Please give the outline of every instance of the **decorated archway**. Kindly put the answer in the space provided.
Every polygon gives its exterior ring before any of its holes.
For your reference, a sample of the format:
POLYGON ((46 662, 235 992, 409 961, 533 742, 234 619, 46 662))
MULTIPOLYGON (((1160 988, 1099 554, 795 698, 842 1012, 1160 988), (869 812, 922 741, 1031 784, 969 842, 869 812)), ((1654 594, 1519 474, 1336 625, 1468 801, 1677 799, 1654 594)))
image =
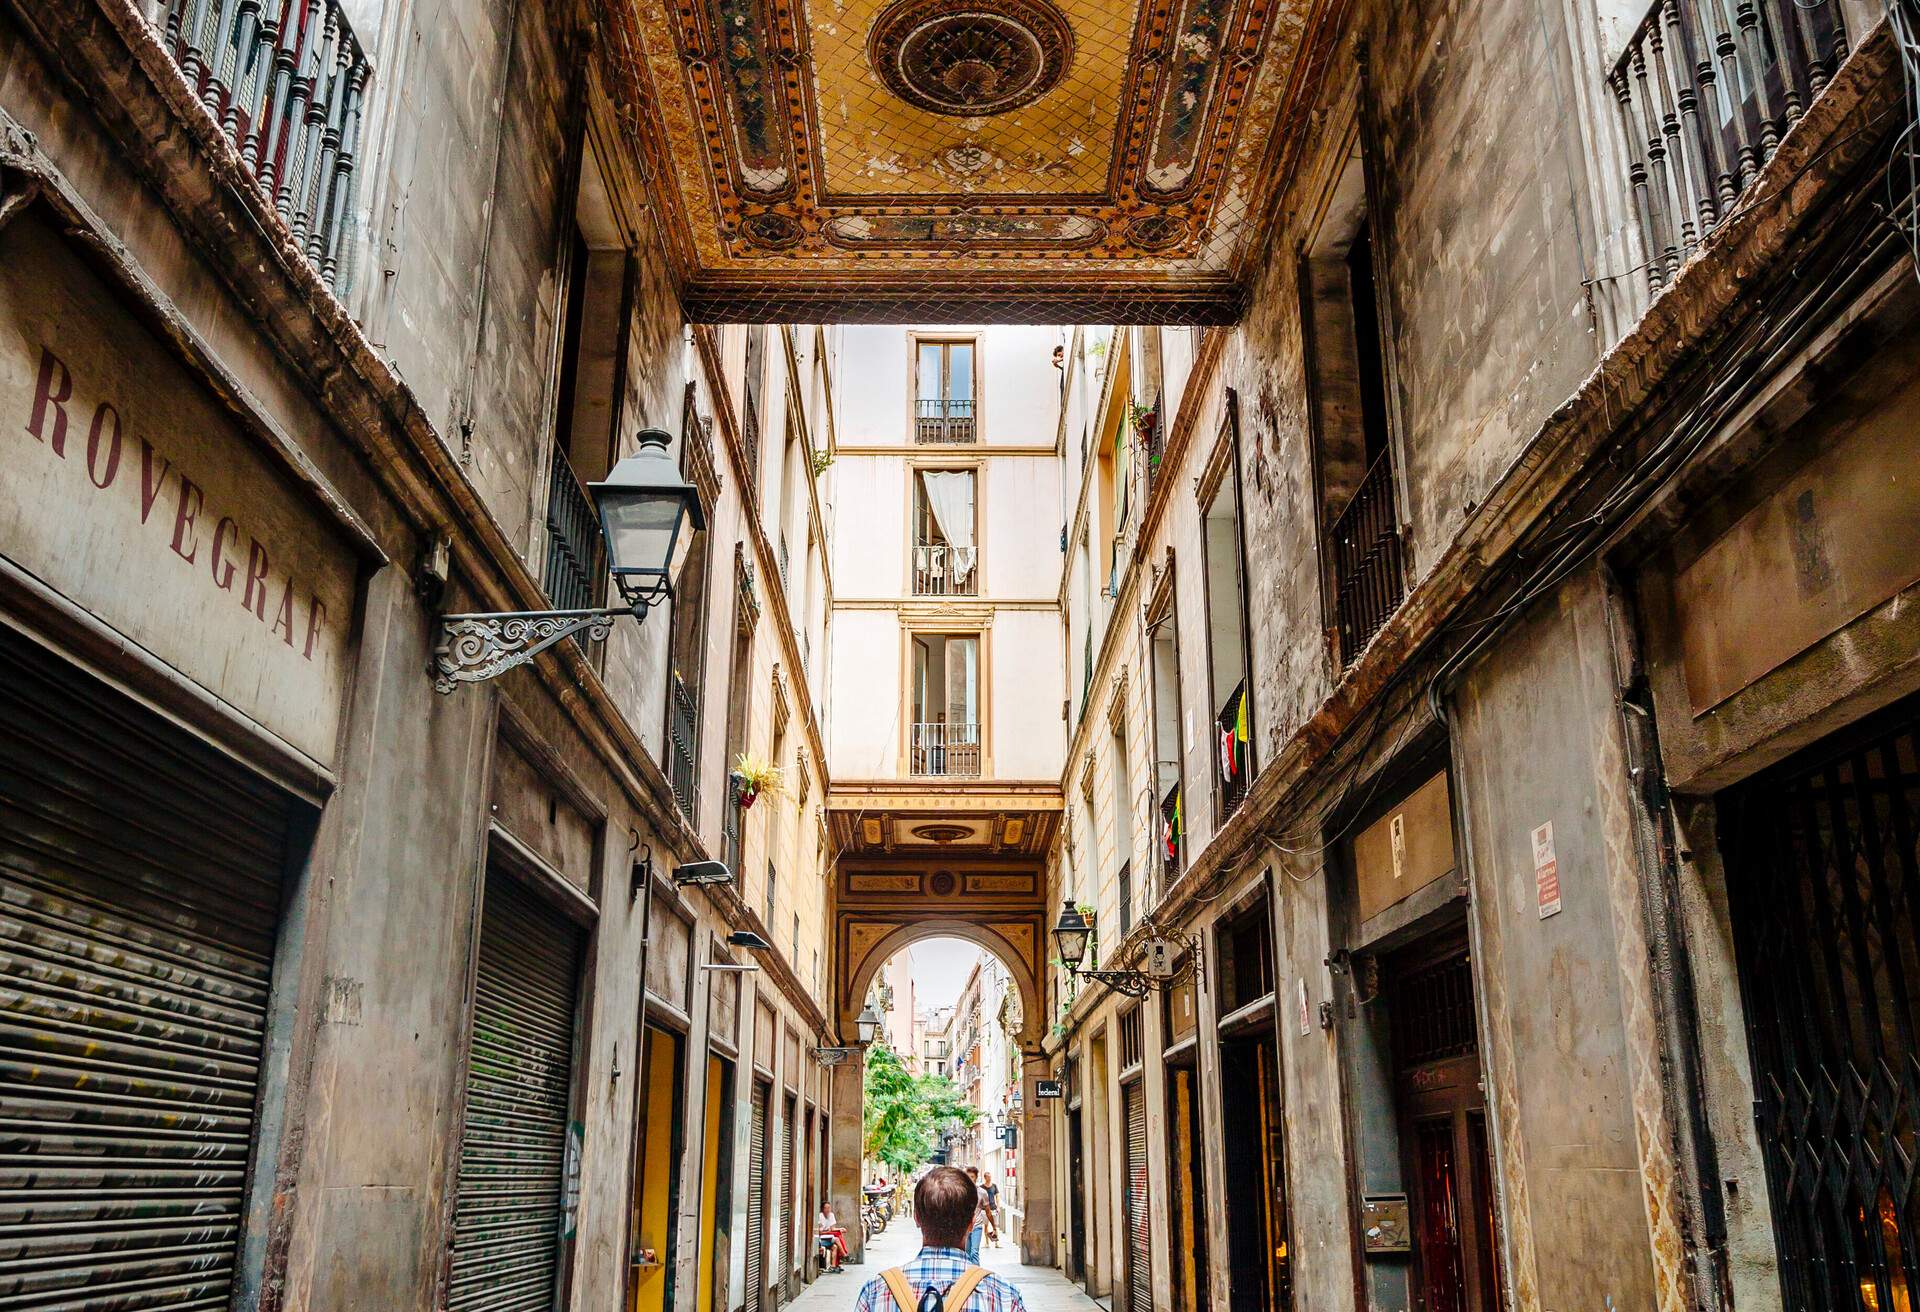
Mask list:
MULTIPOLYGON (((876 974, 897 952, 932 938, 951 938, 973 943, 993 954, 1005 967, 1021 1001, 1017 1039, 1021 1057, 1020 1143, 1025 1207, 1020 1231, 1023 1261, 1051 1266, 1054 1246, 1050 1124, 1033 1086, 1047 1075, 1043 1044, 1048 1020, 1042 983, 1048 950, 1042 858, 1059 817, 1059 790, 1049 785, 965 784, 952 780, 939 795, 895 791, 896 785, 836 791, 829 799, 829 820, 838 856, 833 875, 833 999, 841 1043, 852 1046, 860 1013, 876 974)), ((831 1144, 833 1197, 842 1216, 857 1219, 860 1198, 864 1056, 851 1056, 835 1069, 831 1144)))

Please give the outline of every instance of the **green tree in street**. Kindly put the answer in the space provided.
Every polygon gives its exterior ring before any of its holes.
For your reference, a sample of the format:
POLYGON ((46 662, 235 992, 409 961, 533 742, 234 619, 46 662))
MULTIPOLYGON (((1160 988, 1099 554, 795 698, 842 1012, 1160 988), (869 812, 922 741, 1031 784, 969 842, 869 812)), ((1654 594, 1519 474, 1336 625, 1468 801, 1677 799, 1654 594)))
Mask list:
POLYGON ((977 1112, 962 1101, 958 1087, 944 1076, 910 1074, 898 1055, 884 1045, 875 1045, 867 1050, 865 1071, 864 1154, 867 1159, 880 1161, 898 1176, 909 1175, 935 1151, 937 1130, 951 1120, 971 1127, 978 1119, 977 1112))

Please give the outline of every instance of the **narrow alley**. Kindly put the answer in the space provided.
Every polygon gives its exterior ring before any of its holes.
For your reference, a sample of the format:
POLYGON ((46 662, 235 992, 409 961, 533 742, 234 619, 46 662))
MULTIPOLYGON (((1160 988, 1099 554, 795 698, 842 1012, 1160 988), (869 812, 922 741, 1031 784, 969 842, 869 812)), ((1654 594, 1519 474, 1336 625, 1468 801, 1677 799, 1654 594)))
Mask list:
POLYGON ((904 1215, 867 1244, 862 1208, 931 1178, 950 1225, 991 1216, 990 1282, 950 1312, 1506 1312, 1914 1312, 1920 1270, 1920 0, 0 0, 0 1312, 833 1312, 917 1247, 904 1215), (819 1232, 838 1223, 851 1265, 828 1273, 819 1232))

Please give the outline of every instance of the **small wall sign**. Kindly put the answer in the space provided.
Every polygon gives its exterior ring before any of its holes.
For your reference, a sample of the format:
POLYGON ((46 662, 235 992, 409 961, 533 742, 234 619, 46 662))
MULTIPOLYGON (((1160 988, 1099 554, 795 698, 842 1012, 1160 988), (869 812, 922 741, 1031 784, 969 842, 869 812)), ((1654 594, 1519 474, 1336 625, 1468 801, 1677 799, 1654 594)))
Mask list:
POLYGON ((1037 1100, 1058 1099, 1064 1097, 1064 1086, 1063 1081, 1042 1079, 1035 1082, 1035 1096, 1037 1100))
POLYGON ((1552 825, 1549 821, 1531 832, 1531 839, 1535 868, 1539 918, 1543 920, 1561 911, 1561 895, 1552 825))

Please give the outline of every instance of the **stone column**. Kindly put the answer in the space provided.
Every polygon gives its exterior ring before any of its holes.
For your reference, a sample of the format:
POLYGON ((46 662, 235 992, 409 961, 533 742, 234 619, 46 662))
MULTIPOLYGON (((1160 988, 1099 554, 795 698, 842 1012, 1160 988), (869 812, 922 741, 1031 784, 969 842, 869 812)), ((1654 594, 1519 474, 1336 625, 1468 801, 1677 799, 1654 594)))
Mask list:
POLYGON ((1054 1267, 1056 1230, 1054 1206, 1054 1171, 1052 1145, 1053 1103, 1040 1101, 1036 1095, 1036 1082, 1049 1076, 1049 1059, 1038 1047, 1022 1049, 1022 1121, 1020 1129, 1020 1163, 1024 1209, 1021 1242, 1022 1261, 1031 1266, 1054 1267))
POLYGON ((829 1133, 829 1153, 830 1167, 828 1191, 837 1219, 845 1230, 853 1262, 864 1261, 864 1231, 861 1223, 864 1072, 864 1051, 851 1054, 831 1069, 831 1113, 829 1133))

